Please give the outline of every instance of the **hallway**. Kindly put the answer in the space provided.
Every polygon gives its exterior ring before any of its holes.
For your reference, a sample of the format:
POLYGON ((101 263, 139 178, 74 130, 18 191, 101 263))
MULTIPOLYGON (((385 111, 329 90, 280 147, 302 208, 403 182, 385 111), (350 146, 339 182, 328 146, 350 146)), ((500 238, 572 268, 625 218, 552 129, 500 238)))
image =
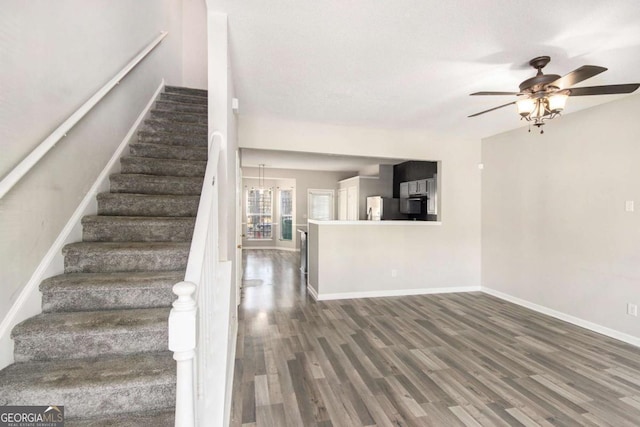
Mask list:
POLYGON ((570 425, 637 426, 640 419, 640 349, 585 330, 481 293, 470 293, 316 302, 307 294, 298 266, 299 253, 271 250, 245 250, 242 302, 239 308, 239 331, 236 357, 231 426, 431 426, 570 425))

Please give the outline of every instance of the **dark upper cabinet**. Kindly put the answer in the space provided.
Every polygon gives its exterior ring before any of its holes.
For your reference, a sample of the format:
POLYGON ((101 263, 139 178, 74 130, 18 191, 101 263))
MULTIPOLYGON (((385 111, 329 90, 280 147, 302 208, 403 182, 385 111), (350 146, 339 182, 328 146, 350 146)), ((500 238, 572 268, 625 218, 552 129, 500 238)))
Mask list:
MULTIPOLYGON (((408 161, 394 166, 393 183, 393 198, 408 197, 403 194, 401 195, 400 185, 404 182, 420 181, 432 178, 438 173, 438 166, 437 162, 425 161, 408 161)), ((427 195, 427 188, 426 181, 423 182, 424 189, 422 192, 416 183, 414 188, 409 187, 408 189, 409 195, 427 195)))

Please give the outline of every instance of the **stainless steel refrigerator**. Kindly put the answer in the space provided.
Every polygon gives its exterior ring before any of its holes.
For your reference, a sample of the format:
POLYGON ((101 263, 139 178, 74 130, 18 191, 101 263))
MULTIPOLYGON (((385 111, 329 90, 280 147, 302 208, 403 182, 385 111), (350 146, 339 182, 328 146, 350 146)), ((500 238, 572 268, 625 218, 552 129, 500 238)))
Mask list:
POLYGON ((378 196, 374 196, 370 197, 367 197, 367 219, 377 221, 383 220, 406 219, 406 215, 400 213, 400 200, 395 198, 390 198, 378 196))

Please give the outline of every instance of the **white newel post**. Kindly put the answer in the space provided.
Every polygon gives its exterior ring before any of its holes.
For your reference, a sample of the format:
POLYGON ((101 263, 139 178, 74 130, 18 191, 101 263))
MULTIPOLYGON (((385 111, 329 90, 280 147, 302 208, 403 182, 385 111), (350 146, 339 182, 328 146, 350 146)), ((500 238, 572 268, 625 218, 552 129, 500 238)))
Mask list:
POLYGON ((194 296, 196 285, 190 282, 179 282, 173 286, 173 291, 179 298, 174 302, 169 318, 169 350, 174 353, 174 358, 177 362, 176 402, 175 427, 195 427, 195 402, 193 378, 196 343, 196 303, 194 296))

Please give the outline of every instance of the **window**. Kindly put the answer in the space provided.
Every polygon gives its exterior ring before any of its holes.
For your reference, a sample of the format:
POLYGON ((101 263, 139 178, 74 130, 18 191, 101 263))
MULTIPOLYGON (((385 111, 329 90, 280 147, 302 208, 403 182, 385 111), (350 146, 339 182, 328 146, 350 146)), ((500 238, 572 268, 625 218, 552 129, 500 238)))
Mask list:
POLYGON ((310 189, 308 192, 308 219, 319 220, 334 220, 334 190, 314 190, 310 189))
POLYGON ((292 222, 293 218, 293 190, 289 189, 285 190, 279 190, 280 208, 280 240, 292 241, 292 230, 293 226, 292 222))
POLYGON ((246 237, 249 239, 272 239, 272 190, 268 188, 266 189, 253 189, 247 190, 247 226, 246 237))

